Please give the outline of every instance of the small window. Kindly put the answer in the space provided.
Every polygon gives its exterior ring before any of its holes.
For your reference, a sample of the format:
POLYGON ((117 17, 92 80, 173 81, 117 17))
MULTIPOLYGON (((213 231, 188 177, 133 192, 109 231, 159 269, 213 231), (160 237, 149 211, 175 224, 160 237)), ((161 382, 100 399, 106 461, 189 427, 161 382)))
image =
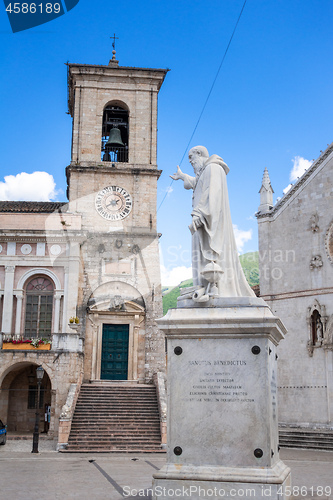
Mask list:
POLYGON ((311 317, 311 324, 312 342, 314 346, 317 346, 322 344, 323 336, 323 325, 321 320, 321 316, 317 310, 314 310, 311 317))
MULTIPOLYGON (((29 385, 28 396, 28 409, 36 409, 37 403, 37 390, 38 392, 37 386, 31 385, 29 385)), ((39 405, 39 409, 43 408, 44 400, 44 389, 45 388, 41 387, 40 394, 39 405)))
POLYGON ((35 338, 49 337, 51 335, 52 327, 53 303, 53 293, 54 287, 52 282, 48 279, 44 277, 36 277, 29 282, 26 288, 26 302, 25 325, 25 336, 35 338))
POLYGON ((102 131, 101 157, 102 161, 115 162, 128 162, 128 139, 129 135, 128 120, 128 111, 121 106, 110 104, 104 108, 103 116, 102 131))

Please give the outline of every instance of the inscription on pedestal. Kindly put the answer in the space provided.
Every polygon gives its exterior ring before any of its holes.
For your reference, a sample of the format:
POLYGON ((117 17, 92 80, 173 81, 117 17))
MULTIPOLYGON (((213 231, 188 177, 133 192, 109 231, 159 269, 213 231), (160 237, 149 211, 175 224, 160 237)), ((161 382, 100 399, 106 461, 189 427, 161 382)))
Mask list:
POLYGON ((193 456, 205 460, 210 464, 232 464, 232 466, 253 466, 259 461, 262 466, 271 460, 271 450, 277 448, 267 440, 267 419, 272 417, 272 407, 266 403, 273 400, 269 392, 274 388, 274 380, 266 362, 275 363, 274 357, 268 357, 268 346, 260 339, 222 339, 200 338, 202 339, 170 340, 168 346, 169 360, 168 376, 173 389, 170 393, 170 407, 177 416, 175 425, 171 425, 169 433, 173 460, 177 460, 173 450, 177 445, 183 449, 181 457, 182 463, 193 463, 193 456), (259 458, 254 455, 254 449, 263 449, 263 455, 259 458), (253 352, 253 345, 260 347, 253 352))
POLYGON ((192 385, 188 394, 184 395, 183 401, 189 401, 217 403, 254 403, 255 400, 248 387, 245 389, 243 382, 247 364, 246 360, 190 360, 188 363, 192 370, 192 385), (223 367, 227 367, 225 372, 223 367))

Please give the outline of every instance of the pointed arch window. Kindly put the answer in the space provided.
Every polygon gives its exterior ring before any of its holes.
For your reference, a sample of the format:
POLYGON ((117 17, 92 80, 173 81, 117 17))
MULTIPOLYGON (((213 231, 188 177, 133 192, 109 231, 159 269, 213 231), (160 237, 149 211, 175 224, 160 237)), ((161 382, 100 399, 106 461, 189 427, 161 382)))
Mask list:
POLYGON ((114 162, 128 162, 128 149, 129 127, 129 115, 128 111, 125 107, 111 103, 104 108, 103 115, 101 147, 101 157, 102 161, 114 162))
POLYGON ((325 306, 320 304, 317 299, 315 299, 312 306, 308 308, 309 341, 307 345, 310 356, 312 356, 315 348, 320 348, 325 344, 326 340, 326 325, 327 319, 325 306))
POLYGON ((323 338, 323 325, 321 320, 321 316, 318 310, 314 310, 311 316, 311 328, 312 342, 313 346, 316 346, 321 345, 323 338))
POLYGON ((39 277, 35 277, 29 281, 26 287, 25 329, 25 336, 36 338, 48 337, 51 335, 52 327, 53 306, 54 286, 50 279, 41 276, 39 277))

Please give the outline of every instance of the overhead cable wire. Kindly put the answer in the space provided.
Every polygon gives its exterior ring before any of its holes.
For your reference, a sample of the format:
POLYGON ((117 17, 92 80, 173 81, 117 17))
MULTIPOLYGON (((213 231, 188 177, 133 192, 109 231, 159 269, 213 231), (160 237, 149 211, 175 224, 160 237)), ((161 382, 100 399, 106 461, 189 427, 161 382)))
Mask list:
MULTIPOLYGON (((221 69, 227 54, 233 38, 240 20, 246 4, 248 0, 245 0, 237 20, 233 31, 231 35, 227 46, 216 74, 209 91, 206 99, 202 108, 199 116, 190 138, 188 142, 183 155, 179 164, 180 166, 184 159, 189 146, 192 140, 200 122, 210 97, 213 90, 221 69)), ((166 198, 169 193, 169 189, 170 189, 175 179, 172 179, 170 184, 167 189, 165 195, 162 200, 156 212, 158 212, 166 198)))

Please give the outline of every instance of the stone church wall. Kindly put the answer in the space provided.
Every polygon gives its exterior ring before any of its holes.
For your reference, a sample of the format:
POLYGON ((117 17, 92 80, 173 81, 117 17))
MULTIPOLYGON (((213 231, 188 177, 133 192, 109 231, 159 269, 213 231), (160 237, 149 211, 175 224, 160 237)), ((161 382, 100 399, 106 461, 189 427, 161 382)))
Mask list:
POLYGON ((286 338, 278 347, 279 360, 279 419, 282 423, 314 426, 319 425, 328 426, 333 425, 332 417, 333 405, 333 347, 329 338, 330 332, 324 330, 324 339, 318 346, 311 348, 311 328, 310 311, 316 299, 325 312, 322 319, 324 326, 333 316, 333 266, 327 254, 327 233, 333 221, 333 154, 331 153, 310 176, 304 175, 291 196, 287 194, 276 207, 271 215, 259 217, 260 294, 270 305, 275 314, 281 318, 288 330, 286 338))

